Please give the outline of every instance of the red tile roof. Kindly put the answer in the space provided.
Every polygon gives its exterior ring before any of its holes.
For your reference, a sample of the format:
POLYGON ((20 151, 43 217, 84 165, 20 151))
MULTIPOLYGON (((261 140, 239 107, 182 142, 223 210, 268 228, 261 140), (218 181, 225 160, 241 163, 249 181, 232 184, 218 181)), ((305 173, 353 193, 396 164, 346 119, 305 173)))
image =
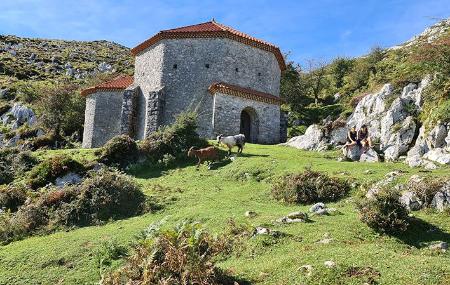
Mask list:
POLYGON ((277 59, 280 69, 285 71, 286 65, 279 48, 274 45, 258 39, 246 34, 233 29, 232 28, 218 23, 213 20, 212 21, 199 24, 161 31, 152 37, 132 49, 131 51, 133 55, 137 55, 152 45, 163 39, 184 38, 228 38, 245 44, 254 47, 271 52, 274 54, 277 59))
POLYGON ((277 105, 281 105, 284 101, 284 100, 278 97, 271 94, 258 91, 252 89, 230 84, 222 82, 217 83, 213 83, 208 89, 211 94, 220 93, 226 94, 253 100, 277 105))
POLYGON ((134 80, 135 79, 131 76, 127 75, 121 75, 109 81, 100 84, 96 86, 90 87, 86 89, 81 91, 81 96, 86 96, 93 93, 101 91, 106 91, 123 90, 125 89, 132 84, 133 84, 134 80))

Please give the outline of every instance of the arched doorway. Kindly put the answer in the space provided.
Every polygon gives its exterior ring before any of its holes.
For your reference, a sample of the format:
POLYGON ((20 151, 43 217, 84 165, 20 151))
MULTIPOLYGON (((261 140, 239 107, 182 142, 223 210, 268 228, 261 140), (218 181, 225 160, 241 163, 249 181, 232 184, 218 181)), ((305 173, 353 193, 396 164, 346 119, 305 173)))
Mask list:
POLYGON ((259 122, 258 117, 256 112, 253 108, 249 107, 247 107, 242 110, 240 117, 240 133, 244 134, 246 138, 246 142, 255 143, 257 143, 258 139, 259 127, 259 122))

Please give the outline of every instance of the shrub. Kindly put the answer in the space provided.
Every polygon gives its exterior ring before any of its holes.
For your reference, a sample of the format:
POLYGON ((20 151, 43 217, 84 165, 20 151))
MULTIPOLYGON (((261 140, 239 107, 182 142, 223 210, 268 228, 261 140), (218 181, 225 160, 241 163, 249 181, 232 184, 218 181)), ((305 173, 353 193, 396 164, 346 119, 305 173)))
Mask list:
POLYGON ((202 147, 207 145, 207 142, 199 137, 196 131, 197 127, 197 119, 195 113, 181 113, 176 119, 175 123, 169 126, 163 128, 153 133, 146 139, 143 142, 140 146, 141 151, 150 161, 155 162, 163 159, 164 155, 170 155, 176 158, 184 158, 188 149, 192 146, 202 147))
POLYGON ((133 139, 126 135, 120 135, 115 137, 110 140, 102 147, 100 155, 100 161, 106 164, 111 165, 119 165, 120 167, 124 167, 130 163, 137 159, 138 152, 138 148, 136 143, 133 139))
POLYGON ((51 132, 44 135, 34 138, 30 143, 30 147, 32 150, 36 150, 42 148, 52 148, 56 146, 58 141, 58 139, 54 132, 51 132))
POLYGON ((386 233, 394 233, 403 232, 407 230, 409 223, 408 211, 404 205, 399 200, 400 197, 398 192, 390 188, 383 188, 374 196, 376 197, 368 199, 366 198, 356 203, 360 213, 360 219, 370 227, 379 232, 386 233))
POLYGON ((57 155, 46 160, 42 162, 37 165, 30 171, 28 183, 31 188, 36 189, 54 181, 57 178, 70 172, 80 173, 84 171, 84 168, 82 164, 72 159, 71 157, 63 155, 57 155))
POLYGON ((305 134, 307 127, 303 125, 298 125, 300 126, 293 126, 289 128, 288 129, 288 137, 291 138, 297 136, 299 136, 305 134))
POLYGON ((40 194, 34 201, 19 208, 17 212, 11 214, 9 211, 0 214, 0 243, 5 243, 15 240, 40 232, 50 232, 62 227, 87 226, 102 223, 112 219, 124 218, 139 214, 145 209, 145 196, 134 182, 124 174, 107 169, 103 169, 97 173, 93 173, 81 185, 65 187, 61 189, 51 189, 40 194))
POLYGON ((125 266, 114 272, 106 274, 101 280, 100 284, 123 284, 127 283, 154 284, 226 284, 223 273, 214 265, 215 259, 220 253, 224 251, 224 243, 222 239, 213 237, 208 233, 197 223, 188 223, 184 222, 172 229, 163 230, 158 228, 150 228, 139 241, 135 247, 134 252, 127 262, 125 266))
POLYGON ((59 223, 67 225, 74 225, 81 226, 95 224, 113 219, 120 219, 136 215, 142 212, 145 203, 145 196, 137 185, 127 176, 117 171, 106 170, 102 170, 87 179, 78 187, 78 195, 74 201, 60 209, 57 214, 59 223))
POLYGON ((338 178, 330 177, 324 173, 313 171, 307 168, 303 173, 286 175, 273 185, 272 190, 272 194, 275 199, 290 203, 294 203, 307 204, 317 202, 330 202, 335 201, 345 196, 350 190, 350 186, 348 182, 338 178))
POLYGON ((36 163, 36 159, 32 156, 30 152, 25 151, 21 151, 16 148, 5 148, 0 150, 0 184, 6 184, 11 182, 18 177, 31 168, 36 163))
POLYGON ((418 198, 423 204, 423 206, 430 206, 431 203, 436 193, 445 185, 446 179, 426 178, 420 181, 415 181, 413 180, 408 182, 406 186, 408 190, 414 192, 418 198))
POLYGON ((26 202, 27 196, 26 190, 20 187, 12 185, 8 185, 0 188, 0 209, 5 208, 3 209, 9 210, 13 212, 17 211, 18 208, 26 202))

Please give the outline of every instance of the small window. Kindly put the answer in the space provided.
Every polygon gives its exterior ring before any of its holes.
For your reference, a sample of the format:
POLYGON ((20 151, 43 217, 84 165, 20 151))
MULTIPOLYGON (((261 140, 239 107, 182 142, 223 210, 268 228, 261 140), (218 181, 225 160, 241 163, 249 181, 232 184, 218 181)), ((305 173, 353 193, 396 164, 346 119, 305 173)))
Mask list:
POLYGON ((239 69, 237 68, 234 69, 236 70, 234 71, 239 72, 239 69))
POLYGON ((210 68, 210 65, 209 64, 205 64, 205 65, 206 68, 210 68))
POLYGON ((177 64, 173 64, 173 69, 177 69, 177 64))

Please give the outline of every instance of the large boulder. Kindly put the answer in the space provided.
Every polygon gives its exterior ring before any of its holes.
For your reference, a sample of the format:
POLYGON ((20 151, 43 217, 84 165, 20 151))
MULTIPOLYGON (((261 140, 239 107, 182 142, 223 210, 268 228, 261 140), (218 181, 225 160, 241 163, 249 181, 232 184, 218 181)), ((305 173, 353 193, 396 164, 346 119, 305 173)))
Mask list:
POLYGON ((367 151, 362 153, 359 160, 361 162, 378 162, 379 160, 379 159, 378 155, 376 151, 372 149, 368 149, 367 151))
POLYGON ((299 136, 291 138, 285 145, 291 146, 299 149, 310 150, 315 150, 319 147, 321 146, 321 141, 323 137, 323 132, 322 128, 318 125, 315 124, 308 127, 304 135, 299 136))
POLYGON ((400 198, 400 202, 409 210, 411 211, 415 211, 420 210, 423 204, 414 192, 410 191, 407 191, 403 193, 400 198))
POLYGON ((342 152, 343 150, 343 154, 348 160, 355 161, 359 161, 362 153, 362 149, 361 147, 357 145, 352 145, 354 146, 344 147, 343 146, 342 152))
POLYGON ((424 158, 431 161, 437 162, 437 163, 450 165, 450 153, 445 150, 446 149, 440 148, 436 148, 427 152, 423 157, 424 158))
POLYGON ((331 130, 330 139, 330 143, 333 145, 342 145, 346 143, 347 137, 347 133, 348 131, 346 127, 339 127, 331 130))
POLYGON ((427 144, 430 149, 433 148, 445 148, 447 143, 446 144, 447 131, 446 127, 442 124, 438 123, 430 132, 426 140, 427 144))
POLYGON ((4 125, 9 125, 12 129, 16 129, 21 126, 25 124, 29 125, 27 126, 32 126, 36 124, 37 122, 36 116, 32 109, 25 106, 19 103, 15 103, 11 109, 7 112, 1 116, 1 120, 4 125))

